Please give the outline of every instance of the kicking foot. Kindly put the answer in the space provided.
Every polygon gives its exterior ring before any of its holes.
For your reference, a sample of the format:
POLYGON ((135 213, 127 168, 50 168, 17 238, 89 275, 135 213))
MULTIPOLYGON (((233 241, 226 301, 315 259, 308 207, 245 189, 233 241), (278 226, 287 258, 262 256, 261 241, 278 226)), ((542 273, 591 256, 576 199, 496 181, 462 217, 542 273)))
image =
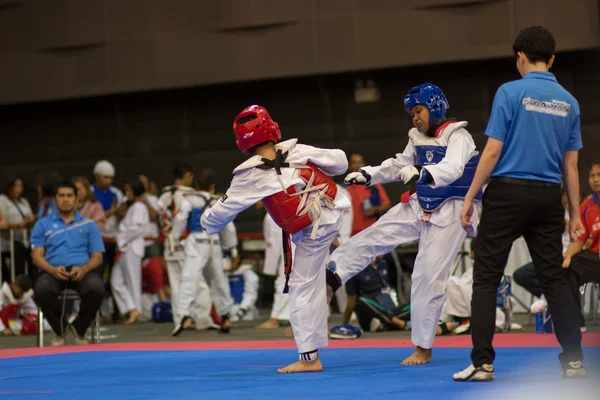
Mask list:
POLYGON ((279 320, 272 318, 269 319, 261 324, 258 325, 254 328, 259 329, 269 329, 278 328, 280 327, 280 323, 279 320))
POLYGON ((406 359, 402 361, 401 365, 420 365, 427 364, 432 358, 432 349, 425 349, 417 346, 414 353, 406 359))
POLYGON ((294 335, 293 330, 291 326, 288 326, 285 331, 285 337, 290 338, 294 338, 294 335))
POLYGON ((278 369, 278 373, 287 373, 310 372, 320 372, 324 369, 318 357, 316 361, 298 361, 286 367, 278 369))
POLYGON ((124 323, 127 325, 129 325, 134 323, 137 321, 141 314, 139 310, 135 309, 130 312, 128 320, 124 323))

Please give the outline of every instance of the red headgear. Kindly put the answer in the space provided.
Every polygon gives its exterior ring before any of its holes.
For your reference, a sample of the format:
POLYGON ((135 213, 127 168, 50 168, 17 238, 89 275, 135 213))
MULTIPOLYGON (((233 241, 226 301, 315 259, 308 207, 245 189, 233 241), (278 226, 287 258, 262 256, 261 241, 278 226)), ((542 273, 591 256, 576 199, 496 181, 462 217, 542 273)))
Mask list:
POLYGON ((236 139, 236 143, 238 147, 242 152, 247 153, 250 149, 267 141, 279 142, 281 138, 281 133, 278 124, 274 122, 268 112, 263 106, 253 105, 243 110, 234 120, 233 124, 233 128, 236 139))

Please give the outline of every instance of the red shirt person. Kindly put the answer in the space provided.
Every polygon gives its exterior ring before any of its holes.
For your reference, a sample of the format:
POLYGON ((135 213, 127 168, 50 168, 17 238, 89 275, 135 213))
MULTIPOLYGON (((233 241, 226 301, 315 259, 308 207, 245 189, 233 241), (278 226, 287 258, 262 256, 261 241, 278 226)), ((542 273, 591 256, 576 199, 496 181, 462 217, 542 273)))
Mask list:
POLYGON ((588 282, 600 282, 600 251, 599 247, 600 229, 600 160, 592 162, 589 172, 589 184, 593 194, 580 205, 580 215, 585 231, 578 241, 570 243, 563 255, 564 260, 563 264, 563 268, 570 268, 573 277, 571 284, 574 295, 580 300, 578 288, 581 285, 588 282), (588 249, 583 249, 586 242, 591 243, 588 249))

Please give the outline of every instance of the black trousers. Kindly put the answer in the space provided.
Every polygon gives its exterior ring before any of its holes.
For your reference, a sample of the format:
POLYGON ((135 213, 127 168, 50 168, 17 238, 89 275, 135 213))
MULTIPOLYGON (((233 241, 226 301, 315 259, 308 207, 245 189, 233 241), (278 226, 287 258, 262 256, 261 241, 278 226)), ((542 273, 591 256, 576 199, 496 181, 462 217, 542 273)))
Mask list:
POLYGON ((81 303, 78 316, 72 324, 79 336, 83 336, 93 320, 101 304, 104 294, 104 286, 103 281, 99 274, 91 271, 80 281, 61 281, 57 280, 51 275, 47 273, 42 273, 36 281, 34 288, 35 298, 37 304, 41 308, 53 330, 59 336, 63 335, 65 331, 66 321, 64 320, 63 301, 58 298, 59 293, 66 288, 75 290, 81 298, 81 303))
POLYGON ((477 236, 477 244, 475 253, 471 324, 473 347, 471 357, 474 367, 493 363, 495 354, 492 344, 495 328, 496 293, 502 277, 513 242, 522 234, 526 242, 551 313, 557 338, 562 347, 563 351, 559 356, 561 363, 582 360, 581 337, 578 317, 581 313, 579 303, 573 295, 569 270, 562 269, 562 234, 564 230, 564 209, 561 202, 560 186, 538 182, 515 180, 508 182, 502 179, 492 179, 484 195, 482 215, 477 236))

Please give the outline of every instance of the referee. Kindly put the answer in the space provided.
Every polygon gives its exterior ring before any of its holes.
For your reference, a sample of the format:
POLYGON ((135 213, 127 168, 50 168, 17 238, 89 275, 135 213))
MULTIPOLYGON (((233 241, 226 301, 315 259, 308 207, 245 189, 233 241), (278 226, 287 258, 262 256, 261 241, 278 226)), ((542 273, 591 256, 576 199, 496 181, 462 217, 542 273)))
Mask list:
POLYGON ((491 181, 485 192, 475 254, 471 325, 473 348, 471 355, 472 365, 453 376, 455 381, 490 381, 494 379, 493 363, 495 354, 492 344, 495 328, 496 292, 501 280, 513 242, 522 235, 526 241, 552 315, 557 338, 564 351, 559 355, 564 377, 584 377, 586 372, 582 362, 581 333, 575 316, 582 312, 568 285, 567 270, 560 267, 563 263, 561 237, 564 230, 564 209, 561 203, 562 168, 569 201, 570 225, 569 229, 573 242, 584 233, 579 214, 578 150, 582 148, 580 128, 580 113, 577 100, 560 85, 553 74, 549 72, 554 60, 555 42, 550 32, 542 27, 529 27, 520 32, 513 46, 518 70, 523 79, 504 84, 497 90, 486 132, 488 140, 469 191, 465 198, 461 221, 465 228, 470 227, 474 196, 491 174, 491 181))

